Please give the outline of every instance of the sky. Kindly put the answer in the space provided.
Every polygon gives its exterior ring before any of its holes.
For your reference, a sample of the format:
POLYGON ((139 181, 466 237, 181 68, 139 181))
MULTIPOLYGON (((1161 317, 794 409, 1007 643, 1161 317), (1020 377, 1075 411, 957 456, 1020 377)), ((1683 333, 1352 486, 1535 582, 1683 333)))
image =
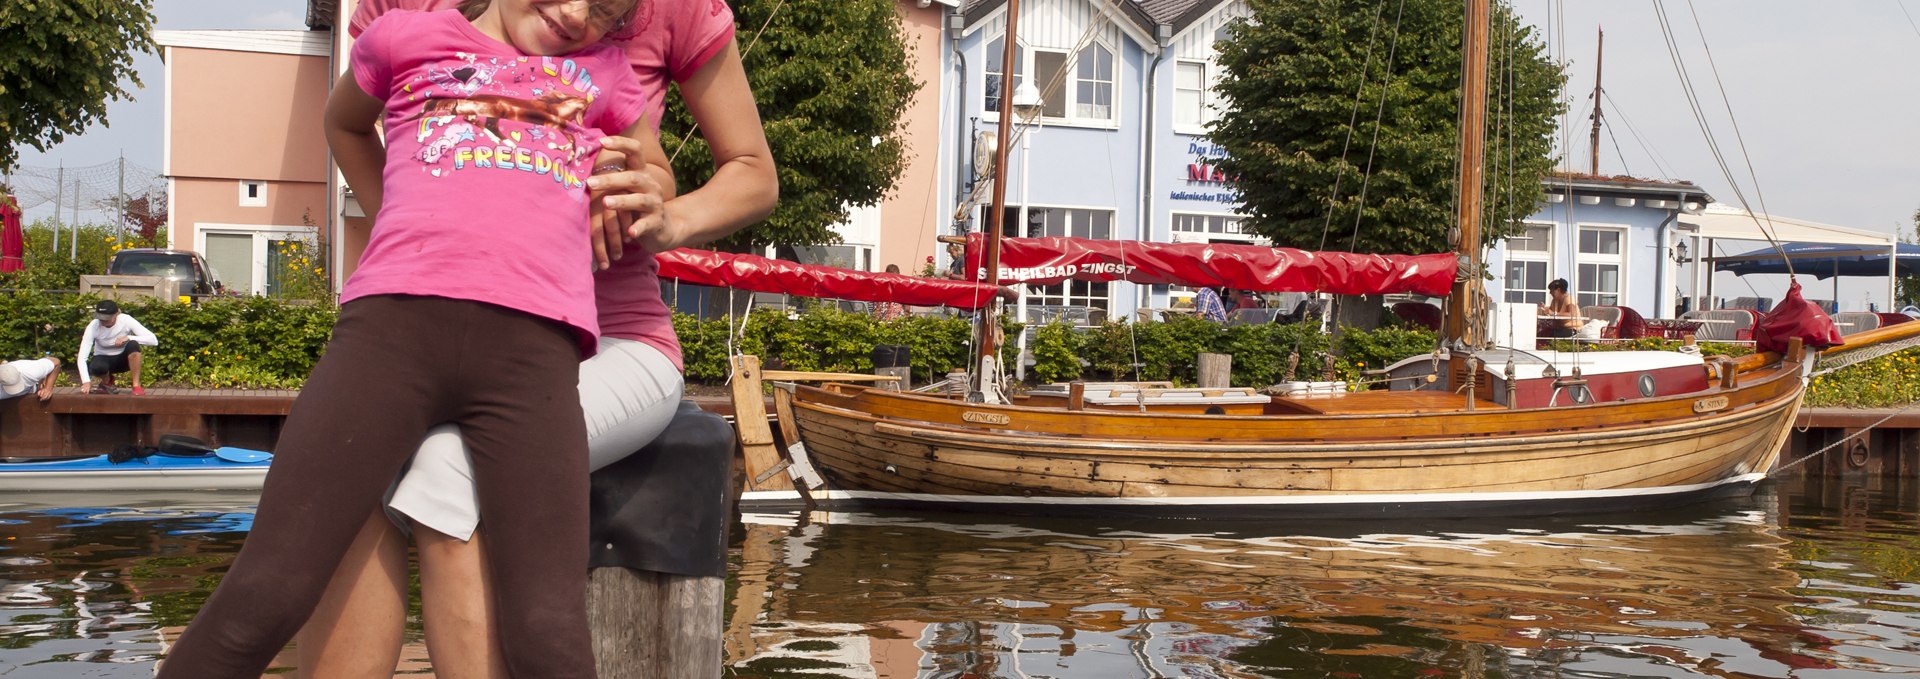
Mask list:
MULTIPOLYGON (((1909 229, 1920 199, 1920 127, 1912 123, 1920 102, 1920 40, 1920 0, 1667 0, 1664 5, 1683 59, 1726 161, 1754 209, 1796 218, 1882 232, 1909 229), (1717 87, 1702 44, 1710 48, 1726 98, 1717 87), (1727 113, 1729 104, 1747 153, 1742 154, 1727 113), (1750 162, 1757 182, 1745 170, 1750 162)), ((1694 181, 1722 202, 1738 203, 1738 197, 1705 142, 1663 39, 1653 0, 1512 0, 1523 22, 1533 27, 1568 69, 1573 168, 1586 171, 1596 29, 1606 31, 1601 173, 1694 181)), ((83 166, 111 162, 123 151, 131 162, 160 169, 163 67, 156 55, 138 55, 134 61, 146 86, 132 91, 133 100, 109 104, 110 127, 96 126, 44 153, 24 148, 20 163, 34 167, 83 166)), ((156 0, 158 29, 303 29, 305 0, 156 0)))

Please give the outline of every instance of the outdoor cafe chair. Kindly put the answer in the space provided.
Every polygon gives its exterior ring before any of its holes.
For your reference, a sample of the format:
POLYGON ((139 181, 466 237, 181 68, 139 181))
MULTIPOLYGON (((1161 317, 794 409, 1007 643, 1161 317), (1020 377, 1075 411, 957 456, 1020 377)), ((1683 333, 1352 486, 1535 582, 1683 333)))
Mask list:
POLYGON ((1881 327, 1881 318, 1878 314, 1870 312, 1843 312, 1832 315, 1832 319, 1842 335, 1849 335, 1875 329, 1881 327))
POLYGON ((1717 310, 1695 310, 1682 315, 1682 320, 1696 321, 1702 323, 1695 338, 1707 341, 1747 341, 1751 339, 1751 331, 1760 316, 1757 312, 1747 309, 1721 309, 1717 310))

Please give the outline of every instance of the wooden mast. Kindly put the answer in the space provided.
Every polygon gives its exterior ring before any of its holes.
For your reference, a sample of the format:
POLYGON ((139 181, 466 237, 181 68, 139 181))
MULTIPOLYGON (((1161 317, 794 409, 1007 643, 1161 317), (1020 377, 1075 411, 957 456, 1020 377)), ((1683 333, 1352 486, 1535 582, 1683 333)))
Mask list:
MULTIPOLYGON (((1003 234, 1007 167, 1011 138, 1013 114, 1012 109, 1017 51, 1016 39, 1020 0, 1008 0, 1002 64, 991 205, 982 242, 985 249, 983 256, 985 283, 999 285, 1000 240, 1003 234)), ((1000 371, 987 369, 998 350, 997 332, 999 325, 996 301, 979 311, 976 330, 978 352, 969 387, 969 400, 977 400, 991 389, 986 380, 996 379, 1000 371)))
POLYGON ((1602 120, 1601 97, 1603 93, 1601 82, 1603 62, 1604 29, 1598 31, 1596 54, 1596 81, 1593 95, 1594 101, 1594 108, 1591 115, 1592 125, 1590 136, 1590 175, 1599 176, 1600 137, 1602 120))
POLYGON ((1461 110, 1459 122, 1459 163, 1456 249, 1464 268, 1449 298, 1445 329, 1447 337, 1454 345, 1470 349, 1480 346, 1484 340, 1479 299, 1484 296, 1480 272, 1482 255, 1480 223, 1484 169, 1484 138, 1488 47, 1489 0, 1466 0, 1463 40, 1463 67, 1461 110))

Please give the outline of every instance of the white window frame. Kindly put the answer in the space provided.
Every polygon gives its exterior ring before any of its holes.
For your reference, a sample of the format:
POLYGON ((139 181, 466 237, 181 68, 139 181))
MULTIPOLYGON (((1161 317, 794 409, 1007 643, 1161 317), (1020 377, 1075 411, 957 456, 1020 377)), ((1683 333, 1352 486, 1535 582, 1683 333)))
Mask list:
POLYGON ((1172 126, 1175 133, 1190 134, 1206 134, 1206 125, 1217 117, 1219 111, 1215 106, 1215 98, 1214 85, 1218 78, 1217 67, 1211 60, 1180 59, 1176 61, 1173 86, 1174 92, 1172 117, 1172 126), (1199 121, 1180 121, 1181 93, 1195 93, 1199 101, 1199 121), (1180 71, 1187 66, 1196 66, 1200 68, 1201 82, 1199 88, 1181 87, 1180 71))
MULTIPOLYGON (((1048 285, 1027 285, 1027 305, 1084 306, 1099 310, 1109 318, 1114 318, 1113 302, 1115 286, 1112 282, 1069 281, 1048 285), (1086 292, 1075 292, 1076 286, 1086 292), (1094 290, 1105 290, 1095 294, 1094 290)), ((1096 212, 1108 215, 1106 240, 1116 237, 1120 228, 1118 211, 1113 208, 1094 206, 1060 206, 1035 204, 1028 207, 1029 215, 1039 211, 1050 213, 1063 211, 1067 213, 1069 226, 1064 235, 1087 238, 1099 238, 1090 231, 1083 235, 1074 231, 1072 224, 1077 215, 1085 215, 1091 228, 1091 219, 1096 212)), ((1010 225, 1017 219, 1018 205, 1007 206, 1007 220, 1010 225)), ((1026 226, 1022 224, 1011 228, 1010 232, 1025 233, 1026 226)))
POLYGON ((1578 223, 1574 235, 1575 267, 1570 282, 1576 303, 1582 307, 1596 305, 1627 306, 1629 273, 1627 254, 1631 252, 1629 225, 1605 223, 1578 223), (1587 290, 1581 279, 1580 272, 1581 265, 1612 265, 1617 267, 1617 289, 1611 293, 1587 290), (1617 232, 1619 236, 1619 252, 1615 254, 1586 253, 1582 251, 1582 235, 1587 230, 1617 232), (1610 305, 1597 297, 1610 294, 1615 298, 1610 305))
MULTIPOLYGON (((1504 249, 1506 261, 1519 261, 1531 263, 1543 263, 1546 269, 1542 287, 1538 290, 1522 287, 1515 287, 1510 277, 1503 277, 1503 298, 1508 302, 1531 303, 1544 303, 1550 298, 1546 286, 1556 279, 1554 253, 1556 249, 1558 224, 1554 222, 1528 221, 1522 223, 1526 229, 1544 228, 1548 230, 1544 251, 1534 250, 1516 250, 1511 244, 1519 238, 1508 239, 1508 246, 1504 249), (1525 294, 1538 293, 1540 300, 1526 299, 1525 294), (1520 299, 1513 298, 1516 291, 1522 295, 1520 299)), ((1524 230, 1522 237, 1526 237, 1524 230)))
POLYGON ((247 180, 238 180, 238 207, 266 207, 268 200, 269 185, 265 181, 247 180), (250 189, 254 189, 253 195, 249 195, 250 189))
MULTIPOLYGON (((250 290, 242 291, 256 296, 264 294, 264 286, 267 280, 268 250, 270 241, 283 240, 302 240, 311 245, 317 243, 318 227, 272 225, 213 223, 196 223, 194 230, 194 252, 206 254, 206 239, 209 234, 252 235, 251 274, 250 290)), ((216 267, 210 260, 207 266, 216 267)))
MULTIPOLYGON (((1111 96, 1108 103, 1109 116, 1104 118, 1080 116, 1078 112, 1080 104, 1078 100, 1079 87, 1082 82, 1078 74, 1080 60, 1065 48, 1039 47, 1016 41, 1015 73, 1009 79, 1002 74, 1003 88, 1000 95, 1002 107, 1011 106, 1012 96, 1021 83, 1031 81, 1036 88, 1044 88, 1046 84, 1035 76, 1037 53, 1046 52, 1063 56, 1062 64, 1067 74, 1055 96, 1061 97, 1063 115, 1058 116, 1045 112, 1045 95, 1043 91, 1043 113, 1034 120, 1040 124, 1060 126, 1119 129, 1121 121, 1120 104, 1123 100, 1120 52, 1097 38, 1084 49, 1090 51, 1097 47, 1106 51, 1112 59, 1111 80, 1088 80, 1110 87, 1111 96)), ((982 121, 998 122, 999 112, 986 108, 987 94, 984 83, 997 72, 988 70, 988 60, 982 59, 982 121)), ((990 60, 1003 52, 994 45, 1003 39, 1002 35, 986 42, 986 48, 990 60)))

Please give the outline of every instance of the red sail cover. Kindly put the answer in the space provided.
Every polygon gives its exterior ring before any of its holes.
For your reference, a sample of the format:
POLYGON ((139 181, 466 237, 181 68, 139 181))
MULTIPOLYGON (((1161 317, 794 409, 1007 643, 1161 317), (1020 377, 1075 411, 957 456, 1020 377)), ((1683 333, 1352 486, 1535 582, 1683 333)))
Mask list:
MULTIPOLYGON (((1258 292, 1323 292, 1348 295, 1409 293, 1443 297, 1450 292, 1458 263, 1454 254, 1408 255, 1368 255, 1229 244, 1171 243, 1053 237, 1045 238, 1005 238, 1001 240, 1000 283, 1050 284, 1066 280, 1107 281, 1235 288, 1258 292)), ((966 264, 976 277, 984 276, 981 234, 969 235, 966 264)))
POLYGON ((916 306, 947 306, 971 310, 985 306, 1001 288, 980 283, 916 277, 902 274, 876 273, 827 266, 809 265, 745 254, 724 253, 682 248, 657 255, 660 277, 695 284, 818 298, 897 303, 916 306))
POLYGON ((1803 298, 1800 284, 1794 280, 1780 303, 1757 323, 1753 331, 1756 350, 1764 352, 1786 352, 1789 338, 1800 337, 1806 347, 1820 349, 1843 345, 1844 341, 1834 322, 1821 308, 1803 298))

